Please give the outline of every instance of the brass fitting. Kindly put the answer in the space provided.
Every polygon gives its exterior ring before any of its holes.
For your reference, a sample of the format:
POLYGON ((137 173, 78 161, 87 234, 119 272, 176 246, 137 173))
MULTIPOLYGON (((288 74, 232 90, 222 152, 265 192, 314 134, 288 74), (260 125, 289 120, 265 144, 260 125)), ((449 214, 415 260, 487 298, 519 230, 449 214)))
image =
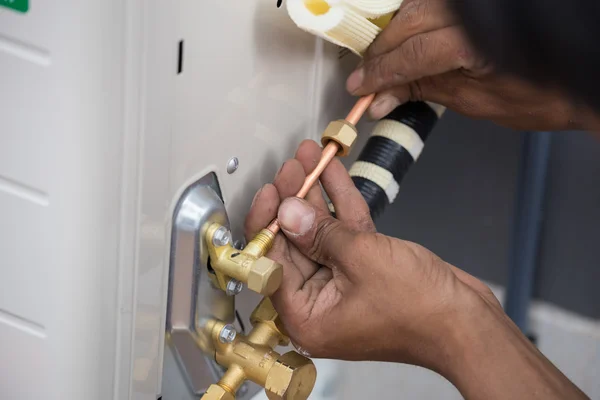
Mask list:
POLYGON ((272 246, 274 235, 266 229, 262 231, 242 250, 235 249, 230 242, 215 240, 215 235, 222 232, 223 228, 220 224, 211 224, 206 231, 205 237, 209 252, 211 266, 214 271, 213 282, 222 290, 227 291, 228 284, 232 279, 246 283, 249 289, 265 296, 273 294, 282 282, 283 270, 280 264, 264 256, 272 246))
POLYGON ((328 142, 333 141, 339 145, 340 149, 336 155, 342 157, 348 155, 358 135, 355 126, 346 120, 337 120, 330 123, 323 133, 321 141, 323 146, 326 146, 328 142))
POLYGON ((235 395, 230 392, 226 389, 218 385, 212 384, 208 389, 201 399, 206 400, 235 400, 235 395))
POLYGON ((289 340, 281 330, 278 315, 268 298, 264 298, 254 311, 250 318, 253 328, 247 337, 238 333, 233 341, 225 343, 220 339, 222 331, 226 325, 218 321, 206 326, 211 330, 215 351, 215 361, 228 369, 219 382, 210 386, 202 400, 233 400, 237 391, 246 380, 250 380, 264 387, 267 397, 272 400, 280 399, 297 400, 307 399, 313 389, 316 379, 316 370, 312 361, 293 351, 282 355, 274 351, 275 346, 289 344, 289 340))

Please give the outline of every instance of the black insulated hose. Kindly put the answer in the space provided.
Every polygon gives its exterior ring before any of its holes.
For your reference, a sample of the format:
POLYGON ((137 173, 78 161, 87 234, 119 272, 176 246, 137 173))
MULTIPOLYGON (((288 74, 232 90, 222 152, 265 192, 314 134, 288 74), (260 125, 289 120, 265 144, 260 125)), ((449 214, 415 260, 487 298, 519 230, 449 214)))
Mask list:
MULTIPOLYGON (((384 118, 377 123, 371 135, 359 156, 349 171, 354 183, 368 204, 373 220, 379 217, 387 206, 393 203, 399 191, 401 182, 412 165, 416 162, 423 150, 426 140, 444 111, 444 107, 424 102, 409 102, 398 107, 384 118)), ((331 212, 335 211, 330 204, 331 212)))

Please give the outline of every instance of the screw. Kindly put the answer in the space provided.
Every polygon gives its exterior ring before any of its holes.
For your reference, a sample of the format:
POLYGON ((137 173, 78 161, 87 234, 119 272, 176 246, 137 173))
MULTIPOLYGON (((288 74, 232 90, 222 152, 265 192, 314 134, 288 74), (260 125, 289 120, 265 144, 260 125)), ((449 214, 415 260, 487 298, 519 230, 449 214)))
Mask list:
POLYGON ((232 238, 231 233, 226 227, 219 227, 215 232, 212 239, 213 245, 217 246, 218 247, 225 246, 230 243, 232 238))
POLYGON ((235 339, 237 333, 235 329, 232 324, 226 324, 222 329, 219 335, 219 338, 220 342, 225 344, 228 343, 232 343, 235 339))
POLYGON ((238 250, 243 250, 245 246, 245 241, 243 240, 236 240, 234 244, 234 248, 236 248, 238 250))
POLYGON ((235 279, 231 279, 227 284, 226 289, 226 294, 229 296, 233 296, 238 294, 242 291, 243 287, 243 283, 235 279))
POLYGON ((234 157, 230 159, 227 164, 227 170, 228 174, 232 174, 238 169, 239 165, 239 161, 237 157, 234 157))

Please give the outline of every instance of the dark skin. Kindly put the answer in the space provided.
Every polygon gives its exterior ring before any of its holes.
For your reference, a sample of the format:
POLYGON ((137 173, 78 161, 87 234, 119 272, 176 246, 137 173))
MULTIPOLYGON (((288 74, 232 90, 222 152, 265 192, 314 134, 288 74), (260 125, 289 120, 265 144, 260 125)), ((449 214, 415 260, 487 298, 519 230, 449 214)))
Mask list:
POLYGON ((491 120, 506 127, 519 130, 543 130, 547 131, 588 129, 595 127, 592 114, 580 105, 576 105, 558 89, 545 87, 541 88, 511 76, 498 73, 491 64, 479 56, 470 44, 456 18, 448 9, 448 0, 405 0, 390 24, 378 37, 368 50, 361 65, 349 78, 347 84, 348 91, 355 95, 379 93, 369 112, 373 118, 380 119, 398 105, 407 101, 431 101, 445 106, 457 112, 473 118, 491 120))
POLYGON ((417 244, 377 234, 366 204, 340 161, 335 159, 322 175, 321 183, 335 206, 338 220, 331 217, 318 185, 314 186, 304 201, 292 197, 300 188, 306 176, 317 164, 322 149, 314 141, 305 141, 300 146, 295 157, 285 163, 272 184, 265 185, 257 194, 246 220, 246 235, 248 240, 277 216, 282 227, 268 256, 282 264, 284 269, 283 283, 272 300, 294 345, 302 352, 317 357, 351 360, 366 360, 410 363, 436 371, 454 384, 467 399, 583 399, 588 398, 542 355, 507 317, 489 288, 474 277, 451 265, 417 244))

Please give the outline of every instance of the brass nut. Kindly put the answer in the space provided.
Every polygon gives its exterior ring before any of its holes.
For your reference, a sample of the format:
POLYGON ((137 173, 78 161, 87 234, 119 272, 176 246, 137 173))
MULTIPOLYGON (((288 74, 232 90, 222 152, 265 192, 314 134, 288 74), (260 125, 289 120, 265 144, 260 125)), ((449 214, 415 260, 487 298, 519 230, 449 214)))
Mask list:
POLYGON ((321 141, 323 146, 326 146, 329 141, 334 141, 341 147, 336 156, 347 156, 350 152, 353 145, 358 135, 355 126, 344 120, 338 120, 330 123, 323 133, 321 141))
POLYGON ((265 257, 261 257, 255 262, 253 264, 248 274, 247 285, 249 289, 261 294, 265 296, 269 296, 275 292, 279 287, 282 281, 283 271, 282 265, 265 257))
POLYGON ((295 352, 288 352, 280 357, 270 370, 266 380, 265 389, 267 397, 271 400, 304 400, 308 398, 313 389, 316 379, 316 368, 311 360, 295 352))
POLYGON ((235 396, 231 393, 222 387, 212 383, 201 399, 202 400, 235 400, 235 396))

